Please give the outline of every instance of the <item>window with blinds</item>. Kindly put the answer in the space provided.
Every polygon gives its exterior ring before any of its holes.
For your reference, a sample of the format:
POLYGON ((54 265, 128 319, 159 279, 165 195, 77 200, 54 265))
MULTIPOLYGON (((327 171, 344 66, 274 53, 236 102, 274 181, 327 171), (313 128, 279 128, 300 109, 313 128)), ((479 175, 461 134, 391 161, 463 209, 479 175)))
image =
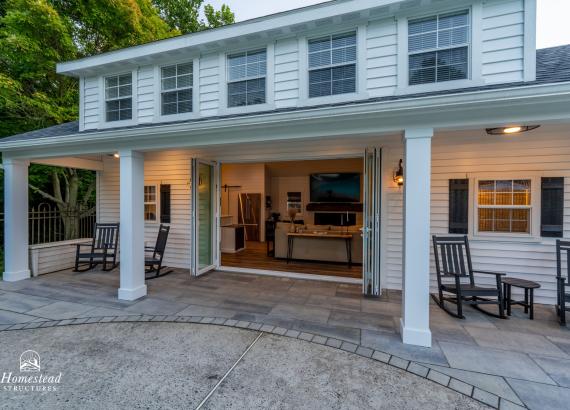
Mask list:
POLYGON ((228 56, 228 107, 237 107, 266 103, 266 82, 267 54, 265 49, 253 51, 245 52, 234 54, 228 56))
POLYGON ((470 19, 468 10, 408 21, 408 30, 409 74, 409 85, 413 85, 442 82, 456 80, 467 79, 469 71, 470 19))
POLYGON ((193 74, 193 63, 184 63, 161 68, 161 112, 163 116, 177 114, 192 112, 193 74))
POLYGON ((523 179, 521 180, 482 180, 478 181, 477 203, 478 227, 478 232, 526 233, 531 234, 531 211, 532 207, 531 196, 531 179, 523 179))
POLYGON ((105 86, 106 120, 108 122, 128 120, 132 120, 132 73, 125 74, 110 76, 105 78, 105 86))
POLYGON ((356 32, 349 32, 310 40, 308 46, 309 72, 309 98, 349 93, 354 93, 356 90, 356 61, 357 57, 356 36, 356 32))

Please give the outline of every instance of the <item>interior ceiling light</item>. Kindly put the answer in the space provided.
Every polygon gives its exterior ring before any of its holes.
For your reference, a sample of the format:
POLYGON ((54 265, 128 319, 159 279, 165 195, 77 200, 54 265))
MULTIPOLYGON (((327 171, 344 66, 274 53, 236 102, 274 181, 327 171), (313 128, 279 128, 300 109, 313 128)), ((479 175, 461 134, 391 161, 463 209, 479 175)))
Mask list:
POLYGON ((541 125, 514 125, 512 126, 492 128, 487 128, 486 130, 487 134, 492 135, 505 135, 521 133, 537 129, 541 125))

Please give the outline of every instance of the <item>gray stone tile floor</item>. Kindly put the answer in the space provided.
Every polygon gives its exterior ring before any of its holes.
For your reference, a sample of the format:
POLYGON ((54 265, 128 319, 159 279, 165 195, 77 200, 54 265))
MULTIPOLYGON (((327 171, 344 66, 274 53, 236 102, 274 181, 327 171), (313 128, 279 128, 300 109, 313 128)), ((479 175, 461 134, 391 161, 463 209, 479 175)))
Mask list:
POLYGON ((570 403, 570 330, 559 326, 552 306, 536 305, 535 320, 530 321, 520 308, 513 308, 513 316, 507 320, 496 319, 467 308, 465 320, 459 320, 449 316, 435 305, 430 305, 430 322, 433 338, 432 349, 403 345, 399 335, 399 319, 401 308, 401 295, 400 291, 386 290, 378 299, 362 298, 360 286, 223 272, 212 272, 199 278, 191 278, 187 271, 176 270, 171 275, 147 282, 149 296, 133 302, 118 301, 119 276, 117 271, 109 272, 96 271, 84 273, 60 272, 14 283, 0 282, 0 330, 39 326, 51 326, 50 320, 66 319, 61 325, 85 322, 97 317, 97 321, 149 320, 154 321, 170 320, 230 325, 280 334, 334 347, 392 364, 464 393, 470 391, 472 396, 485 403, 497 408, 563 409, 570 403))

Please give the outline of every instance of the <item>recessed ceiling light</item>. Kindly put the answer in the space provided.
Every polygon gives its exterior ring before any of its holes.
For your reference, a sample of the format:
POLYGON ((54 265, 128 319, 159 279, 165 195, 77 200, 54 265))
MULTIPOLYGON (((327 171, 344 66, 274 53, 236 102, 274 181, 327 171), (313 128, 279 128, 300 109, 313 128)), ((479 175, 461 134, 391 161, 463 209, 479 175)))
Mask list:
POLYGON ((512 126, 492 128, 487 128, 486 130, 487 134, 492 135, 496 135, 515 134, 530 131, 540 127, 540 125, 514 125, 512 126))

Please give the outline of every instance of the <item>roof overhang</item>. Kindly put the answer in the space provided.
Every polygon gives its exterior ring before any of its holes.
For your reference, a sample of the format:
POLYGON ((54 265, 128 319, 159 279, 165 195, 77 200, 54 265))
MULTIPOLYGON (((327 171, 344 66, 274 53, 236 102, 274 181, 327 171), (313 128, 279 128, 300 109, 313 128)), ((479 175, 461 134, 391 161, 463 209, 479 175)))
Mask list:
POLYGON ((570 123, 570 83, 553 84, 442 95, 387 101, 304 109, 287 112, 275 112, 256 115, 157 125, 80 133, 62 136, 0 142, 0 150, 13 158, 25 158, 89 154, 111 152, 124 148, 146 151, 180 148, 206 147, 255 142, 264 142, 340 136, 384 135, 397 133, 406 128, 427 127, 439 130, 481 129, 508 124, 527 123, 543 124, 549 122, 570 123))
POLYGON ((433 0, 336 0, 321 3, 311 6, 249 20, 218 28, 180 36, 122 49, 77 60, 57 64, 57 73, 71 76, 94 75, 105 70, 123 69, 133 66, 151 64, 171 58, 196 54, 213 52, 219 49, 229 49, 274 39, 290 37, 323 27, 334 27, 344 24, 353 24, 373 18, 389 17, 403 9, 407 10, 430 4, 433 0))

